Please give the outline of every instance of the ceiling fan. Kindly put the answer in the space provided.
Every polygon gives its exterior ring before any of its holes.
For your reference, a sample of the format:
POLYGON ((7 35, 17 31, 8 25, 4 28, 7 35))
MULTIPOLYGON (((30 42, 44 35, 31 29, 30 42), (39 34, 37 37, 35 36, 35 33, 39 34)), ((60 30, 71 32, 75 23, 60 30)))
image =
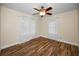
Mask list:
POLYGON ((41 9, 33 8, 39 12, 32 14, 34 15, 38 14, 42 17, 45 15, 52 15, 52 13, 48 12, 54 8, 50 7, 49 7, 45 9, 44 6, 41 6, 41 9))

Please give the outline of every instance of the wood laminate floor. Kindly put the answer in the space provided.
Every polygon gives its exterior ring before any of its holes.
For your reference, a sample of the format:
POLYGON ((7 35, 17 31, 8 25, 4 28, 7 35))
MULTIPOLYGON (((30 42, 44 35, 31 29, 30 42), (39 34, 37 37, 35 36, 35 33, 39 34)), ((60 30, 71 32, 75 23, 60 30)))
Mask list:
POLYGON ((53 55, 58 56, 75 56, 73 55, 78 56, 79 56, 79 48, 76 46, 68 44, 61 42, 60 42, 46 38, 42 37, 38 37, 40 38, 33 39, 27 42, 13 46, 2 50, 0 54, 2 56, 55 56, 53 55))

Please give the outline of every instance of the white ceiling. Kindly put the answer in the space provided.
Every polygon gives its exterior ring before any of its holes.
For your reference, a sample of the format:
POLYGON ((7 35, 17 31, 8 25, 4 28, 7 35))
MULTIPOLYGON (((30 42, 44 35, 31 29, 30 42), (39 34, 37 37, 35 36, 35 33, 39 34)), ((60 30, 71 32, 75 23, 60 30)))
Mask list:
POLYGON ((79 4, 77 3, 3 3, 5 4, 1 4, 4 6, 12 9, 26 13, 30 15, 31 15, 36 12, 38 12, 32 8, 36 8, 40 9, 41 6, 43 6, 47 8, 49 6, 53 7, 53 11, 52 9, 53 12, 51 13, 56 14, 64 12, 69 11, 76 9, 79 9, 79 4))

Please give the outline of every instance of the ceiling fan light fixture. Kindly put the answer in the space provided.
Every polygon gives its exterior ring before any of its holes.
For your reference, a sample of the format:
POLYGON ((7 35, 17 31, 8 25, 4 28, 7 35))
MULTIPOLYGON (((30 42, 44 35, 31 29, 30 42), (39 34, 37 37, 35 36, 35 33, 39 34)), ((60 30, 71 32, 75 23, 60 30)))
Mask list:
POLYGON ((39 12, 32 15, 34 15, 38 14, 42 17, 45 15, 51 15, 53 14, 49 12, 47 12, 53 9, 52 7, 45 8, 42 6, 41 5, 41 9, 33 8, 39 12))
POLYGON ((38 14, 42 15, 45 15, 45 12, 41 12, 38 14))

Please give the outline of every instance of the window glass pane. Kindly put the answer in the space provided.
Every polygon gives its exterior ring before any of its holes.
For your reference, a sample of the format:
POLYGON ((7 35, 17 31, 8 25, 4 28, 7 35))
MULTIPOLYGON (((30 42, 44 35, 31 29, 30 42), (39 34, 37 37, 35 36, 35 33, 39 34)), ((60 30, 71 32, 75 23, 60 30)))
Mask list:
POLYGON ((56 21, 51 21, 53 22, 49 22, 49 34, 57 34, 57 32, 56 25, 57 25, 56 21))
POLYGON ((36 30, 36 24, 35 20, 31 20, 33 19, 27 17, 23 17, 22 20, 22 33, 27 34, 25 35, 30 35, 35 34, 36 30))

